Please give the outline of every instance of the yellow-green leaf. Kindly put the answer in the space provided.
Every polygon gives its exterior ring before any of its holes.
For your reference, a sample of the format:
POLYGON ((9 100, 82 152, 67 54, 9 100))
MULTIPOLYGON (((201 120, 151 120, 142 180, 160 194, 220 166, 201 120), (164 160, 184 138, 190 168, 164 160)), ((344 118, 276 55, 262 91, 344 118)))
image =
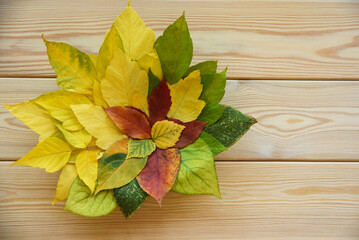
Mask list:
POLYGON ((98 106, 90 105, 82 104, 84 105, 71 105, 72 109, 75 115, 79 121, 90 134, 96 138, 96 145, 102 149, 106 149, 114 143, 119 140, 127 137, 119 131, 102 107, 98 106))
POLYGON ((43 38, 47 48, 47 52, 49 59, 51 65, 55 71, 57 75, 57 83, 60 88, 65 89, 76 92, 86 94, 91 94, 92 92, 93 84, 97 77, 96 69, 88 55, 69 45, 65 43, 57 42, 50 42, 43 38))
POLYGON ((153 49, 151 52, 145 55, 140 59, 138 61, 139 66, 148 73, 151 68, 151 71, 157 78, 161 80, 163 77, 161 65, 156 49, 153 49))
POLYGON ((47 111, 42 108, 32 101, 27 101, 22 103, 14 105, 6 105, 4 106, 8 111, 25 124, 32 130, 40 135, 42 141, 55 133, 56 133, 57 129, 47 111))
POLYGON ((62 122, 62 127, 70 131, 77 131, 83 129, 83 126, 79 122, 75 116, 70 106, 70 105, 85 104, 92 104, 90 100, 84 95, 64 90, 59 90, 61 91, 57 91, 45 94, 36 99, 36 102, 48 111, 52 117, 62 122))
POLYGON ((188 122, 196 120, 205 105, 204 101, 197 99, 200 97, 203 87, 201 83, 200 71, 195 71, 190 74, 184 79, 182 79, 177 83, 168 87, 170 87, 170 91, 172 103, 171 107, 167 115, 169 119, 172 118, 180 120, 183 122, 188 122))
POLYGON ((132 95, 132 103, 131 105, 136 108, 140 110, 146 114, 148 117, 149 115, 148 104, 147 97, 143 94, 137 91, 134 91, 132 95))
POLYGON ((55 196, 52 203, 53 206, 56 202, 61 201, 67 198, 69 194, 71 186, 73 182, 76 178, 77 177, 77 173, 75 165, 69 163, 64 166, 64 167, 61 172, 57 185, 55 196))
POLYGON ((142 170, 145 166, 147 161, 147 157, 143 158, 131 158, 124 160, 126 155, 121 153, 117 153, 108 157, 105 156, 101 159, 99 168, 98 179, 98 185, 95 194, 98 194, 101 190, 112 189, 116 188, 121 187, 131 182, 142 170))
POLYGON ((181 134, 185 127, 179 124, 167 120, 163 120, 155 123, 152 128, 151 131, 152 138, 158 148, 165 149, 172 147, 177 143, 181 134))
POLYGON ((133 60, 137 60, 139 59, 152 50, 155 40, 155 35, 152 29, 146 28, 144 23, 142 20, 129 4, 125 11, 123 11, 121 15, 115 20, 114 24, 122 40, 124 48, 125 53, 133 60))
POLYGON ((70 191, 64 210, 72 212, 83 216, 90 217, 97 217, 106 215, 113 211, 116 207, 116 202, 113 195, 112 191, 104 191, 97 195, 92 195, 91 191, 86 185, 80 178, 76 178, 73 183, 71 187, 70 191))
POLYGON ((127 158, 132 158, 134 157, 141 158, 149 156, 156 148, 156 146, 154 142, 150 139, 137 140, 131 139, 130 139, 128 143, 128 151, 127 158))
POLYGON ((98 166, 97 155, 99 151, 98 149, 94 149, 92 150, 84 150, 82 151, 77 155, 75 164, 76 166, 77 172, 81 180, 90 188, 91 192, 91 194, 94 190, 96 182, 97 176, 97 170, 98 166))
POLYGON ((137 91, 141 93, 147 97, 149 81, 148 83, 148 77, 145 71, 140 69, 137 63, 131 60, 121 51, 116 51, 112 60, 105 73, 105 78, 101 82, 101 89, 103 97, 107 103, 110 107, 115 106, 132 106, 132 94, 137 91))
POLYGON ((80 129, 82 130, 72 132, 68 131, 61 127, 61 125, 55 122, 55 124, 58 128, 63 134, 66 140, 73 146, 77 148, 86 148, 89 144, 91 142, 92 136, 84 129, 80 129))
POLYGON ((27 154, 22 158, 10 165, 23 165, 45 169, 48 172, 55 172, 61 169, 68 161, 70 157, 72 150, 68 144, 60 139, 55 137, 50 137, 40 143, 35 147, 27 154))

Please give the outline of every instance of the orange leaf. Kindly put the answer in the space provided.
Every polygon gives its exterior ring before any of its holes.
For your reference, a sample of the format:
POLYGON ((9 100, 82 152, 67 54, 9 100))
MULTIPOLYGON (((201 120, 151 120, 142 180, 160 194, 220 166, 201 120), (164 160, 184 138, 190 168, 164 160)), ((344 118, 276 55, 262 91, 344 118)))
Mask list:
POLYGON ((146 139, 151 138, 151 128, 147 120, 146 116, 134 108, 117 106, 115 107, 104 108, 107 113, 114 123, 120 130, 123 133, 132 138, 141 139, 146 139))
POLYGON ((138 182, 143 190, 153 197, 161 204, 162 199, 167 192, 171 189, 177 177, 180 165, 180 153, 178 149, 172 148, 164 150, 158 148, 148 157, 147 163, 145 167, 137 177, 138 182))
POLYGON ((109 156, 114 154, 117 153, 123 153, 127 154, 128 150, 128 145, 129 139, 127 138, 122 138, 124 139, 119 140, 111 145, 106 151, 106 155, 107 153, 109 156))

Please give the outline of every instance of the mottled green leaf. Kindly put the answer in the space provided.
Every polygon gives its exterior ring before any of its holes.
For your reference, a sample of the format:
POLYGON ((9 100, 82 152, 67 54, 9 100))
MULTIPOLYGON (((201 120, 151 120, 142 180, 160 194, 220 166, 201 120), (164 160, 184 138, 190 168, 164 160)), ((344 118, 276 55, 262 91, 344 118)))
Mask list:
POLYGON ((97 217, 106 215, 113 211, 116 207, 116 203, 115 199, 111 190, 103 191, 96 195, 91 195, 91 191, 81 179, 78 176, 73 183, 71 187, 70 191, 64 210, 72 212, 83 216, 90 217, 97 217))
POLYGON ((225 108, 224 112, 221 118, 215 123, 211 125, 204 128, 204 131, 210 134, 225 146, 229 147, 239 140, 249 129, 252 125, 256 123, 255 119, 249 116, 243 114, 237 110, 229 106, 224 106, 225 108))
POLYGON ((214 123, 220 119, 223 114, 224 110, 224 107, 218 104, 214 104, 216 105, 208 106, 206 105, 203 109, 201 113, 198 118, 198 120, 204 122, 208 122, 207 125, 208 126, 214 123))
POLYGON ((178 193, 187 194, 191 195, 194 194, 205 194, 214 195, 221 199, 215 166, 215 164, 211 150, 204 140, 198 138, 194 143, 180 150, 181 158, 180 169, 178 173, 176 181, 171 190, 178 193))
POLYGON ((147 161, 147 157, 143 158, 132 158, 122 161, 126 158, 126 154, 121 153, 117 153, 110 156, 103 156, 99 164, 98 177, 98 185, 95 194, 96 194, 103 190, 110 189, 118 188, 123 186, 127 184, 133 180, 141 171, 145 166, 147 161))
POLYGON ((127 158, 132 158, 134 157, 141 158, 149 156, 155 149, 156 147, 155 143, 150 139, 146 139, 140 140, 130 139, 128 143, 128 151, 127 158))
POLYGON ((213 156, 215 156, 222 152, 226 150, 228 150, 228 148, 224 146, 216 139, 211 135, 209 133, 203 132, 202 132, 200 136, 201 139, 204 140, 209 147, 213 154, 213 156))
POLYGON ((136 179, 134 179, 129 183, 121 188, 117 188, 113 190, 114 194, 114 196, 118 205, 126 218, 127 219, 131 217, 133 213, 141 207, 144 203, 148 195, 139 185, 136 179))
POLYGON ((156 40, 155 45, 161 63, 164 79, 171 84, 176 83, 186 72, 190 64, 192 59, 193 49, 192 39, 191 39, 186 20, 184 15, 183 15, 166 29, 160 37, 156 40))
POLYGON ((205 61, 200 63, 199 63, 189 68, 184 76, 185 77, 189 75, 192 72, 196 70, 200 70, 201 74, 201 75, 208 74, 216 73, 217 67, 217 61, 205 61))

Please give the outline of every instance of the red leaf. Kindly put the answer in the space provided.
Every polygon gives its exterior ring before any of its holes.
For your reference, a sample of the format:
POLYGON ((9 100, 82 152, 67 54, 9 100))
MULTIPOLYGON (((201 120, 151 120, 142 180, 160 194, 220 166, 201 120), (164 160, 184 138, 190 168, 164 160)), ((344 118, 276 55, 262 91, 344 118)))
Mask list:
POLYGON ((151 128, 147 119, 145 115, 140 112, 137 109, 126 107, 117 106, 115 107, 104 108, 104 109, 117 127, 119 128, 121 132, 128 136, 132 138, 142 139, 146 139, 151 138, 151 128))
POLYGON ((170 108, 172 103, 171 100, 170 91, 164 79, 163 79, 159 85, 153 90, 151 97, 148 98, 149 114, 149 121, 151 125, 151 126, 156 122, 162 120, 164 120, 170 108))
POLYGON ((167 192, 171 189, 177 177, 180 165, 180 154, 179 150, 174 148, 166 149, 165 150, 157 148, 148 158, 147 163, 145 167, 142 171, 137 177, 137 179, 142 189, 152 196, 161 204, 162 199, 167 192))
POLYGON ((175 148, 183 148, 189 145, 195 141, 200 135, 207 122, 203 122, 195 120, 195 121, 184 123, 181 121, 177 119, 167 119, 169 120, 182 125, 186 127, 185 128, 182 132, 180 137, 179 140, 174 147, 175 148))

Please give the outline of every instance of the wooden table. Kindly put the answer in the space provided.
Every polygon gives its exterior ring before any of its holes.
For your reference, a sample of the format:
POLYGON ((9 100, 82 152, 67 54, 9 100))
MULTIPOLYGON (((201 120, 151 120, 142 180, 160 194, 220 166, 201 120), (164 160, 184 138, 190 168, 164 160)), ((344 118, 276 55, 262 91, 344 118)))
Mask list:
MULTIPOLYGON (((50 174, 38 169, 22 166, 9 167, 10 163, 27 153, 37 142, 37 136, 1 107, 0 112, 0 239, 218 239, 359 239, 359 2, 355 0, 226 0, 187 1, 157 0, 149 1, 133 0, 132 4, 149 27, 153 28, 157 36, 185 10, 194 44, 194 62, 219 59, 219 70, 228 66, 228 80, 226 96, 223 101, 256 118, 258 122, 231 150, 219 155, 216 162, 223 200, 210 196, 187 196, 171 193, 165 197, 161 209, 152 198, 127 222, 118 210, 105 217, 89 219, 62 211, 64 203, 50 205, 55 191, 58 174, 50 174)), ((41 39, 42 32, 48 40, 67 42, 88 53, 97 53, 105 33, 114 19, 126 7, 127 1, 86 0, 16 1, 0 1, 0 103, 15 104, 56 89, 55 74, 48 62, 45 47, 41 39)))

